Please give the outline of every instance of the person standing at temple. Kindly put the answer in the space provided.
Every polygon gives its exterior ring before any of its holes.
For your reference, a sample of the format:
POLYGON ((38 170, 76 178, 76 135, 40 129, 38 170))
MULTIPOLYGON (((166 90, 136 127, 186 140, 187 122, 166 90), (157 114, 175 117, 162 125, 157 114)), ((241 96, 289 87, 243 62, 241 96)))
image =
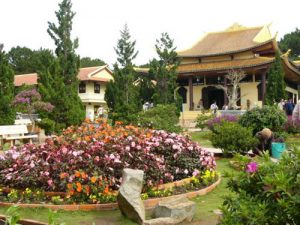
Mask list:
POLYGON ((292 117, 293 124, 295 121, 299 121, 300 119, 300 99, 295 106, 293 110, 292 117))
POLYGON ((289 99, 287 103, 285 105, 286 114, 288 117, 292 116, 294 107, 294 105, 292 101, 292 99, 289 99))
POLYGON ((217 113, 218 107, 216 103, 216 101, 215 101, 211 104, 210 109, 215 116, 217 113))

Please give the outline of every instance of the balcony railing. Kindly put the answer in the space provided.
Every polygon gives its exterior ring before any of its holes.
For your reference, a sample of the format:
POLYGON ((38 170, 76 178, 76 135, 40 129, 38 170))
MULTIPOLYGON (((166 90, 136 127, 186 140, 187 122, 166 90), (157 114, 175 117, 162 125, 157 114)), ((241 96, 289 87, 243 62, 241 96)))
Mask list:
POLYGON ((79 96, 83 102, 102 102, 106 101, 104 99, 104 93, 101 93, 97 94, 99 93, 93 94, 83 93, 79 93, 79 96))

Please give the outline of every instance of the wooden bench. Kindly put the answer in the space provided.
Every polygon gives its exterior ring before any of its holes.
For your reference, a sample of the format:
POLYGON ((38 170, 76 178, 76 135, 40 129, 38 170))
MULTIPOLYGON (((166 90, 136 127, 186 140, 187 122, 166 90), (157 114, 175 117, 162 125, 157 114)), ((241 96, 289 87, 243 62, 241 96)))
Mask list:
POLYGON ((28 134, 27 126, 25 125, 7 125, 5 126, 0 126, 0 146, 4 146, 3 145, 6 140, 9 141, 10 141, 10 146, 12 146, 15 144, 15 140, 21 140, 28 139, 31 144, 33 140, 31 139, 39 137, 35 134, 33 135, 28 134))

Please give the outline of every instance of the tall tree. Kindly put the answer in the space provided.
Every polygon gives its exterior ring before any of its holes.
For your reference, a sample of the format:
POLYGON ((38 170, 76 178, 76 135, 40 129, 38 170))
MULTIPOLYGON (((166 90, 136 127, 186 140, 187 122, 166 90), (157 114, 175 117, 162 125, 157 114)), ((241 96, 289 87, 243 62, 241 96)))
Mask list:
POLYGON ((175 103, 174 93, 177 86, 176 81, 177 77, 177 73, 176 71, 178 67, 179 63, 179 59, 178 59, 176 51, 176 47, 174 47, 174 42, 167 33, 162 33, 160 39, 156 40, 156 46, 155 44, 156 51, 158 55, 158 59, 153 59, 150 63, 150 74, 152 74, 156 82, 155 92, 153 97, 155 104, 166 104, 175 103))
POLYGON ((11 48, 7 55, 8 55, 9 62, 16 75, 21 74, 32 73, 37 72, 42 69, 49 66, 47 62, 49 58, 53 57, 53 55, 51 51, 47 49, 32 50, 26 47, 22 47, 19 46, 11 48))
POLYGON ((265 103, 268 105, 274 105, 274 103, 286 98, 286 94, 285 89, 286 85, 284 79, 284 72, 280 55, 281 54, 277 51, 275 55, 275 61, 270 68, 268 72, 267 86, 266 90, 265 103))
POLYGON ((12 69, 10 65, 9 66, 8 58, 6 54, 3 50, 3 46, 4 45, 0 44, 0 125, 5 125, 14 124, 15 116, 15 112, 13 107, 11 107, 12 102, 14 98, 14 74, 12 69))
POLYGON ((291 52, 289 56, 293 59, 300 59, 300 31, 297 27, 296 30, 290 33, 284 35, 282 39, 279 42, 279 48, 284 52, 289 51, 287 50, 291 49, 291 52))
POLYGON ((134 83, 136 78, 136 74, 133 67, 133 61, 136 57, 138 53, 135 49, 135 41, 131 41, 131 38, 128 27, 126 24, 121 32, 121 37, 118 41, 115 49, 117 56, 117 61, 114 65, 114 75, 113 73, 114 80, 110 82, 107 86, 105 95, 105 99, 109 106, 111 111, 111 117, 115 120, 122 120, 125 122, 129 123, 133 120, 134 114, 138 111, 140 106, 140 102, 138 98, 138 90, 134 83))
POLYGON ((15 74, 23 74, 36 72, 36 70, 34 61, 34 51, 26 47, 22 47, 18 46, 10 49, 10 50, 8 53, 9 62, 12 67, 13 71, 14 69, 15 74))
POLYGON ((83 120, 85 116, 85 113, 83 105, 78 95, 78 87, 79 81, 77 77, 79 69, 80 60, 75 51, 78 46, 78 38, 72 40, 71 36, 72 26, 72 21, 75 14, 72 10, 72 5, 71 0, 63 0, 59 5, 59 10, 55 13, 58 21, 58 25, 48 21, 48 32, 50 36, 54 41, 56 46, 55 53, 57 57, 52 64, 53 68, 45 70, 39 73, 41 86, 40 91, 43 97, 47 97, 44 100, 49 102, 55 106, 54 113, 49 114, 50 118, 57 122, 57 131, 61 128, 72 125, 80 124, 83 120))
POLYGON ((106 63, 100 59, 96 58, 97 59, 93 59, 89 57, 84 57, 80 59, 80 67, 86 67, 101 66, 105 65, 106 63))

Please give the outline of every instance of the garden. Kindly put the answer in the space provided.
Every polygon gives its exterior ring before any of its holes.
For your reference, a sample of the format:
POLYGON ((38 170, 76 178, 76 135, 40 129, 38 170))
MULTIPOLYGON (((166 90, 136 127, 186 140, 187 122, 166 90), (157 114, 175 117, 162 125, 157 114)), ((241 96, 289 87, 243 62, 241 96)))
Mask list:
MULTIPOLYGON (((166 197, 200 190, 213 184, 222 176, 222 182, 209 194, 191 198, 196 202, 197 208, 194 219, 194 223, 205 224, 264 224, 272 221, 272 224, 299 224, 300 218, 297 209, 299 205, 299 181, 298 177, 300 166, 299 162, 300 152, 296 145, 299 132, 298 122, 292 122, 278 109, 266 106, 248 111, 242 117, 224 116, 198 118, 198 126, 202 126, 203 131, 192 133, 192 139, 187 135, 178 134, 166 131, 127 125, 117 121, 113 127, 104 118, 93 122, 87 120, 79 126, 72 126, 65 129, 61 135, 47 140, 42 144, 26 144, 22 146, 15 146, 0 155, 0 202, 5 203, 52 205, 98 205, 115 203, 118 190, 122 181, 122 169, 127 168, 139 169, 145 172, 143 190, 141 196, 143 200, 166 197), (288 147, 276 164, 267 151, 255 156, 247 152, 258 144, 254 134, 265 127, 270 127, 274 133, 274 140, 285 141, 288 147), (224 156, 216 158, 201 145, 203 138, 205 147, 215 146, 222 150, 224 156), (223 216, 214 214, 220 208, 223 216), (169 185, 181 181, 176 185, 169 185)), ((40 208, 32 209, 26 208, 18 210, 20 217, 35 218, 46 222, 48 217, 53 214, 60 218, 55 221, 80 224, 82 212, 50 211, 40 208)), ((86 212, 88 222, 110 221, 114 224, 135 224, 123 217, 117 209, 109 212, 94 211, 86 212), (109 214, 115 219, 108 219, 109 214)), ((0 212, 6 214, 7 205, 0 212)))

